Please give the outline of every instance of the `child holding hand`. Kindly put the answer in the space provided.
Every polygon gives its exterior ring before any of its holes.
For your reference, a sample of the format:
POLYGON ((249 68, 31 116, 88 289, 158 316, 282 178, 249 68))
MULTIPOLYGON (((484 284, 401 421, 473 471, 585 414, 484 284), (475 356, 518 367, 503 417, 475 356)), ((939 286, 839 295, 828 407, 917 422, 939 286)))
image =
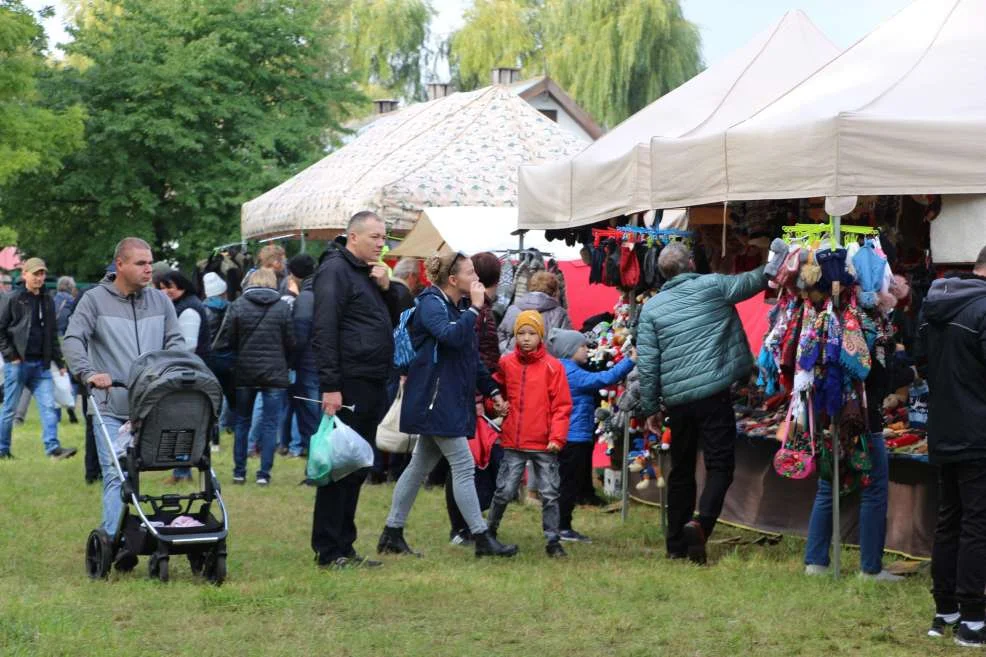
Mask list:
POLYGON ((504 455, 497 479, 497 487, 487 520, 491 532, 495 534, 507 505, 516 495, 528 459, 532 462, 539 485, 542 504, 542 524, 547 541, 546 552, 551 557, 566 557, 560 541, 559 489, 560 485, 558 454, 565 446, 572 406, 572 401, 564 367, 558 360, 548 354, 543 343, 544 325, 541 315, 535 310, 520 312, 514 326, 516 341, 515 350, 500 359, 500 372, 495 376, 510 408, 503 423, 501 439, 504 455))

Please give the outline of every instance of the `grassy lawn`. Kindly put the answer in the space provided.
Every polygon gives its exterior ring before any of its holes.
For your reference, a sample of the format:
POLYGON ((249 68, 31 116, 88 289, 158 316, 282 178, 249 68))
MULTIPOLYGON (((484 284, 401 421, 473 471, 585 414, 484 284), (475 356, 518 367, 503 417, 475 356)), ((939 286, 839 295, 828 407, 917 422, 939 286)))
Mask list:
MULTIPOLYGON (((64 463, 44 459, 34 411, 26 424, 14 429, 13 461, 0 461, 0 650, 3 657, 132 655, 137 656, 465 655, 572 656, 633 655, 935 655, 956 652, 950 639, 937 643, 923 636, 933 611, 927 573, 895 585, 864 582, 851 575, 839 581, 801 575, 802 540, 787 536, 778 546, 713 546, 711 568, 665 561, 656 509, 634 505, 628 523, 596 510, 577 510, 576 527, 595 538, 594 544, 571 546, 568 561, 548 561, 539 538, 539 510, 513 505, 500 533, 522 547, 516 560, 477 561, 467 549, 448 545, 443 492, 435 490, 421 492, 407 532, 410 544, 425 553, 425 559, 387 558, 385 567, 371 571, 325 572, 315 567, 309 545, 313 490, 300 485, 302 462, 278 459, 270 488, 231 487, 231 438, 226 436, 215 466, 223 483, 230 516, 229 579, 220 589, 193 578, 184 559, 174 558, 169 585, 148 580, 145 557, 134 574, 111 576, 109 582, 90 582, 84 572, 84 542, 100 518, 100 487, 84 484, 81 427, 62 423, 62 445, 80 447, 80 455, 64 463)), ((359 514, 359 553, 372 554, 389 505, 392 486, 365 486, 359 514)), ((846 573, 859 564, 856 552, 844 552, 846 573)), ((150 473, 145 481, 162 481, 166 473, 150 473)))

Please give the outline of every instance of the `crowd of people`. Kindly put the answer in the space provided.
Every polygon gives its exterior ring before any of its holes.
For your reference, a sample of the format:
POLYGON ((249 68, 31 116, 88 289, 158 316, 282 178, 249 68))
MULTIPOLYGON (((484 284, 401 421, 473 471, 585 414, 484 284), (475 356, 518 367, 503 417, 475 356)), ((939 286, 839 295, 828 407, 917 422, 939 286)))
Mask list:
MULTIPOLYGON (((672 435, 666 546, 668 557, 702 563, 733 477, 736 428, 730 386, 748 379, 754 364, 735 305, 763 291, 782 259, 740 275, 697 274, 691 252, 679 242, 664 247, 657 262, 665 286, 642 308, 636 349, 612 370, 590 371, 586 335, 572 329, 552 273, 539 273, 501 319, 494 309, 501 262, 492 254, 437 253, 423 263, 403 258, 391 273, 382 261, 387 227, 374 212, 354 214, 343 237, 331 243, 319 261, 304 253, 286 261, 284 250, 271 244, 260 250, 257 267, 243 275, 243 292, 231 301, 224 276, 212 270, 198 280, 168 267, 155 270, 150 245, 133 236, 120 241, 105 279, 79 296, 71 279, 59 279, 57 295, 45 293, 46 263, 33 256, 22 267, 23 286, 5 293, 0 308, 0 351, 4 360, 3 412, 0 418, 0 458, 11 458, 11 431, 24 390, 38 402, 46 455, 61 461, 77 451, 58 442, 53 378, 70 370, 76 381, 106 392, 94 397, 111 436, 127 419, 127 393, 112 383, 126 380, 130 363, 148 350, 181 348, 205 360, 223 387, 226 424, 233 427, 233 484, 246 484, 248 457, 257 454, 256 486, 270 485, 276 456, 303 457, 323 415, 338 417, 372 445, 386 413, 399 398, 401 431, 418 437, 410 459, 378 452, 373 466, 316 489, 310 545, 319 565, 336 569, 383 565, 356 552, 356 512, 363 482, 396 479, 391 507, 377 545, 378 554, 419 555, 404 534, 418 492, 445 463, 450 542, 474 547, 476 556, 513 557, 519 546, 501 541, 503 519, 525 476, 541 505, 546 555, 565 557, 563 542, 591 541, 573 527, 573 513, 591 465, 597 392, 638 370, 647 429, 659 434, 668 416, 672 435), (395 366, 395 327, 405 325, 414 349, 409 368, 395 366), (707 481, 699 498, 694 471, 699 447, 703 450, 707 481)), ((986 644, 986 432, 986 252, 984 248, 971 274, 948 275, 934 282, 926 299, 919 331, 921 356, 917 367, 879 366, 866 381, 868 408, 875 413, 889 390, 921 376, 929 383, 929 456, 939 470, 940 512, 932 562, 936 610, 931 635, 952 627, 966 643, 986 644)), ((861 575, 885 581, 897 580, 881 566, 886 529, 888 467, 882 433, 867 436, 873 467, 861 500, 861 575)), ((805 556, 808 575, 828 571, 832 487, 820 480, 805 556)), ((88 447, 103 479, 103 527, 112 535, 121 513, 120 484, 105 440, 88 447)), ((190 477, 189 471, 175 470, 170 484, 190 477)))

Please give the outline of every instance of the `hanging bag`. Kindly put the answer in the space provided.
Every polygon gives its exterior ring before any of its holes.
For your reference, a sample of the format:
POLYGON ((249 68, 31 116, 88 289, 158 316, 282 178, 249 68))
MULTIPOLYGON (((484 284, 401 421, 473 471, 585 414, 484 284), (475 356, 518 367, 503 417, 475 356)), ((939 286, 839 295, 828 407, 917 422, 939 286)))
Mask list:
POLYGON ((803 428, 798 432, 798 427, 792 425, 792 416, 795 405, 793 398, 790 405, 787 416, 778 433, 778 437, 781 441, 781 446, 774 458, 774 469, 782 477, 793 479, 804 479, 811 476, 815 472, 816 466, 816 459, 814 433, 813 407, 809 397, 806 402, 808 409, 809 421, 808 426, 803 428), (800 434, 793 440, 789 440, 792 429, 800 434))
POLYGON ((402 404, 404 393, 404 383, 401 383, 394 401, 378 427, 376 439, 376 446, 380 451, 398 454, 407 454, 412 451, 417 441, 417 436, 405 433, 400 430, 400 423, 402 404))

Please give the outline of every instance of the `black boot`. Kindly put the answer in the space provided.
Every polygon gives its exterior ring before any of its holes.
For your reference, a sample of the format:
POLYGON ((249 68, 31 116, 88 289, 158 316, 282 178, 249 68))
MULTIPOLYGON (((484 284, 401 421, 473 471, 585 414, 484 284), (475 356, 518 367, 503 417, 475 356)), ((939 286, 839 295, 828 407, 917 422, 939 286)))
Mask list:
POLYGON ((552 541, 547 543, 545 550, 549 558, 562 558, 567 557, 567 554, 559 541, 552 541))
POLYGON ((517 545, 511 544, 507 545, 500 543, 489 531, 479 534, 474 534, 476 557, 490 556, 511 557, 517 554, 518 550, 517 545))
POLYGON ((422 555, 416 552, 411 549, 405 540, 403 534, 403 528, 394 528, 386 526, 385 527, 378 542, 377 550, 378 554, 394 554, 411 555, 419 557, 422 555))

